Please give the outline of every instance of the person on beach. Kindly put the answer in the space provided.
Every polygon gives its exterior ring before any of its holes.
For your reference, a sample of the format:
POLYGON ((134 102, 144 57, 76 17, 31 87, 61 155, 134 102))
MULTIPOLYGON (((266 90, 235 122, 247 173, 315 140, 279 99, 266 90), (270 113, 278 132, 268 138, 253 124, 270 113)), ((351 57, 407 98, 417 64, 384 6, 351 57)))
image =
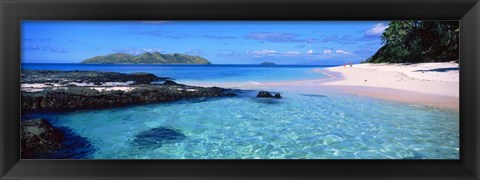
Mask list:
POLYGON ((346 63, 344 63, 344 68, 346 68, 346 63))
POLYGON ((352 62, 350 62, 350 68, 352 68, 352 62))

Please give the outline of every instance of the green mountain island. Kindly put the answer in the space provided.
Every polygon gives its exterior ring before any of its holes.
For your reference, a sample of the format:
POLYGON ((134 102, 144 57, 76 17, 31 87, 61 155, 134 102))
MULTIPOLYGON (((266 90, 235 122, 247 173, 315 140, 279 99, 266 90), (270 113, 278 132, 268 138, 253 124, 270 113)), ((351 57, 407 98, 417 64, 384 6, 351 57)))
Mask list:
POLYGON ((128 64, 212 64, 206 59, 198 56, 194 56, 183 54, 173 53, 175 54, 163 54, 156 52, 148 52, 138 55, 132 55, 124 53, 116 53, 103 56, 98 56, 84 60, 80 63, 85 64, 123 64, 121 63, 128 64))

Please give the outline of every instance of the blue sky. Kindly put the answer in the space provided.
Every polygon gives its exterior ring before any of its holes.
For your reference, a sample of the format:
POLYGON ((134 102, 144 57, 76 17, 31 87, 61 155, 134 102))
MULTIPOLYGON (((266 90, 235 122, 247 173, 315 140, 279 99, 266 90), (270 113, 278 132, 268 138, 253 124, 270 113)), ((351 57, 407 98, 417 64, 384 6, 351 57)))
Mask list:
POLYGON ((284 64, 336 65, 350 62, 357 63, 373 55, 381 46, 381 34, 388 25, 388 21, 22 21, 22 46, 21 57, 23 63, 77 63, 90 57, 120 52, 136 55, 146 52, 179 53, 202 56, 215 64, 256 64, 267 61, 284 64))

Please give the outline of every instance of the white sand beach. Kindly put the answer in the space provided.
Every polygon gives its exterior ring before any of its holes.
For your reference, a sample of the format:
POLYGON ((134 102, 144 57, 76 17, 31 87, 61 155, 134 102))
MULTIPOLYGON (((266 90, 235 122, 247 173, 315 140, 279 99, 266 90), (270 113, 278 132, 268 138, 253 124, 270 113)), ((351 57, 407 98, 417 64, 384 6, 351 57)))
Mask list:
POLYGON ((360 95, 415 104, 425 105, 454 110, 459 110, 459 63, 449 62, 443 63, 427 63, 405 64, 354 64, 351 68, 348 64, 345 68, 341 66, 322 69, 315 69, 316 72, 321 73, 328 76, 328 78, 294 81, 268 82, 246 82, 242 83, 234 82, 211 82, 207 83, 191 82, 181 82, 188 84, 207 87, 212 86, 245 89, 257 89, 277 91, 292 91, 304 93, 322 94, 326 92, 333 92, 338 91, 360 95))
POLYGON ((341 67, 326 68, 330 71, 341 73, 343 77, 340 80, 324 83, 324 85, 339 85, 350 86, 373 87, 387 88, 417 92, 422 93, 459 97, 459 68, 457 63, 431 63, 409 64, 383 64, 358 64, 354 65, 350 68, 348 65, 345 69, 342 65, 341 67))
POLYGON ((326 69, 331 72, 340 73, 341 77, 336 77, 336 80, 320 84, 327 86, 335 86, 341 89, 352 93, 393 100, 430 105, 458 110, 459 106, 459 67, 458 63, 450 62, 445 63, 428 63, 406 64, 356 64, 351 67, 347 65, 346 67, 340 66, 326 69))

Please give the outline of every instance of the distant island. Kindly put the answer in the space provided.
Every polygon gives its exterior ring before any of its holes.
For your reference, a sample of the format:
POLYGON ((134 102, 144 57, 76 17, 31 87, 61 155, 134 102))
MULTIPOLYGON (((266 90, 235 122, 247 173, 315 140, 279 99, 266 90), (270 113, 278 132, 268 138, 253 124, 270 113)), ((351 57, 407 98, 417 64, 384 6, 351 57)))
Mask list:
POLYGON ((275 63, 271 62, 264 62, 260 63, 260 65, 277 65, 275 63))
POLYGON ((85 64, 212 64, 206 59, 198 56, 194 56, 183 54, 173 53, 175 54, 162 54, 158 52, 148 52, 138 55, 132 55, 124 53, 116 53, 103 56, 98 56, 84 60, 80 63, 85 64))

